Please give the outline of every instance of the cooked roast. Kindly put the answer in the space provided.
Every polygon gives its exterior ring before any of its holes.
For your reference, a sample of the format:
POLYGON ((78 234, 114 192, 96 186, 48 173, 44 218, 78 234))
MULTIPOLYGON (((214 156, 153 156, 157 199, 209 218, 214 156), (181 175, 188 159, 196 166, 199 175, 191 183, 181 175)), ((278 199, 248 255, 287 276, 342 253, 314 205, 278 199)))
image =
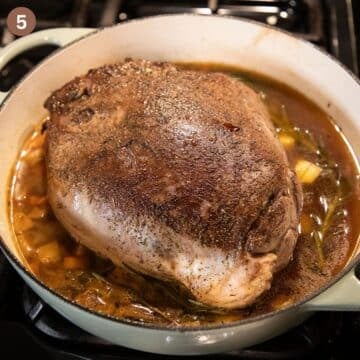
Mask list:
POLYGON ((286 266, 291 259, 297 238, 297 228, 302 202, 302 193, 279 142, 266 110, 258 95, 241 81, 223 74, 181 69, 175 65, 138 60, 128 61, 91 70, 84 76, 76 78, 51 95, 45 105, 50 113, 48 128, 46 155, 49 199, 56 216, 77 241, 117 264, 125 264, 137 271, 167 281, 176 281, 188 289, 196 300, 208 305, 229 308, 244 307, 252 303, 270 286, 274 272, 286 266))

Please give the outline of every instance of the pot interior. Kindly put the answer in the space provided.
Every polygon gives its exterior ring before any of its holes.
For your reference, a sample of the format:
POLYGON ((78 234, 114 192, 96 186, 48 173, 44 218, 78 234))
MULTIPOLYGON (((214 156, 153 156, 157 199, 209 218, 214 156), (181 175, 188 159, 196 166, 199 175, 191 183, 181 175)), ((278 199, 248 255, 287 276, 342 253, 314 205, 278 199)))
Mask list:
POLYGON ((51 92, 76 76, 94 67, 122 60, 127 57, 184 62, 209 62, 229 65, 260 73, 285 83, 303 93, 335 119, 352 146, 355 156, 359 159, 360 151, 360 123, 359 84, 349 73, 326 55, 309 44, 281 32, 254 23, 225 18, 182 15, 183 16, 164 16, 135 21, 105 29, 87 37, 61 50, 44 62, 25 78, 6 101, 0 112, 0 172, 2 177, 0 191, 0 234, 6 246, 15 257, 21 260, 21 256, 14 239, 8 219, 8 191, 10 175, 21 145, 35 124, 47 116, 43 103, 51 92))

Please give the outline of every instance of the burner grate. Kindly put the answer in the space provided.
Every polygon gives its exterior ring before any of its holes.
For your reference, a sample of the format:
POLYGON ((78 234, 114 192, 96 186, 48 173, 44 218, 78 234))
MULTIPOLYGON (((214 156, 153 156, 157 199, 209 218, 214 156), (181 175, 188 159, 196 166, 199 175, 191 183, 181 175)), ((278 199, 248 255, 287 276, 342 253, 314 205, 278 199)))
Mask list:
POLYGON ((214 14, 225 16, 242 17, 258 21, 290 31, 305 39, 321 45, 324 41, 324 35, 322 27, 322 10, 321 3, 317 0, 265 0, 260 1, 256 0, 238 1, 229 0, 209 1, 151 1, 146 0, 138 1, 124 1, 123 5, 120 9, 119 19, 123 20, 159 14, 173 13, 181 13, 214 14))

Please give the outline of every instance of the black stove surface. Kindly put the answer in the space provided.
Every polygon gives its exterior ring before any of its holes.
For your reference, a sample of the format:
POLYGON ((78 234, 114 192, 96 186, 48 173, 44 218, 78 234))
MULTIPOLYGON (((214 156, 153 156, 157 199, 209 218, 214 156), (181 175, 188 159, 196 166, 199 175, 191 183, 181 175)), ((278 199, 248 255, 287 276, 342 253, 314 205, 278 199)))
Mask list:
MULTIPOLYGON (((359 75, 360 23, 360 0, 240 0, 236 1, 228 0, 165 1, 87 0, 40 0, 36 1, 0 0, 0 48, 16 39, 6 28, 6 17, 10 10, 17 6, 26 6, 32 9, 37 18, 37 30, 56 27, 102 27, 144 16, 169 13, 187 13, 229 15, 249 18, 284 29, 316 44, 335 56, 356 74, 359 75)), ((44 359, 164 359, 170 357, 143 353, 112 345, 81 330, 56 313, 32 292, 15 273, 0 252, 0 359, 11 359, 26 355, 31 358, 44 359)), ((198 357, 198 359, 313 359, 343 359, 347 353, 347 358, 358 358, 356 341, 360 334, 360 313, 323 312, 315 315, 294 330, 267 342, 245 350, 240 350, 225 354, 198 357)), ((25 74, 42 59, 57 48, 54 46, 41 46, 19 55, 0 71, 0 91, 8 91, 25 74)))

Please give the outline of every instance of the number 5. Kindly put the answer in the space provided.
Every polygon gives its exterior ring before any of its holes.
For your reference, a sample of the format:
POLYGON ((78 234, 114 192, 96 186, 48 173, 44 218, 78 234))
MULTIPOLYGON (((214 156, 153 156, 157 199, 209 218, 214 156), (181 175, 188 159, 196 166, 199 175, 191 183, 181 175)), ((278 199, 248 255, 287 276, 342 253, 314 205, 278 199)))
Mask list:
POLYGON ((16 17, 16 25, 17 29, 22 30, 26 29, 27 25, 26 16, 25 14, 18 14, 16 17))

